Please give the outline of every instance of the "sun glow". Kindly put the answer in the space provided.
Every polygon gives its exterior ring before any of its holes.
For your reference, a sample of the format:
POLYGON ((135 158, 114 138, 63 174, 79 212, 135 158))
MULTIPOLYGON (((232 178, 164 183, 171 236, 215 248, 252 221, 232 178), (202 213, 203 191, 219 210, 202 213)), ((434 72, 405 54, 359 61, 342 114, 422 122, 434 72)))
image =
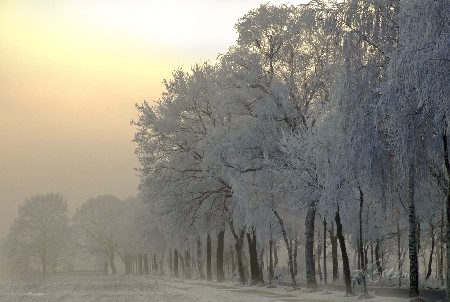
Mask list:
POLYGON ((255 0, 221 2, 206 0, 129 1, 109 0, 0 0, 0 129, 8 129, 0 132, 0 168, 0 182, 8 189, 1 192, 0 237, 14 216, 16 205, 27 196, 48 191, 64 193, 74 208, 89 197, 108 192, 123 197, 136 194, 137 180, 133 168, 138 166, 134 153, 135 145, 131 142, 135 129, 130 126, 130 120, 136 117, 135 103, 158 100, 164 88, 162 80, 171 76, 172 71, 180 67, 187 68, 204 60, 214 60, 219 53, 223 53, 235 42, 236 36, 233 26, 248 10, 258 7, 261 1, 255 0))

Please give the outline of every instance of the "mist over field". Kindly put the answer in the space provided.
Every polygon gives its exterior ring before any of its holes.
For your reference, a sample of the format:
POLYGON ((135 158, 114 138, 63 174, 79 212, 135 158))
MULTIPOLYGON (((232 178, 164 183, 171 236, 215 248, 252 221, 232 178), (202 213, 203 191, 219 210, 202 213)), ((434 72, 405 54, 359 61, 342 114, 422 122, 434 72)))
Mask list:
POLYGON ((0 301, 313 301, 450 301, 450 13, 450 0, 324 0, 262 3, 256 0, 215 3, 203 0, 154 2, 5 0, 0 3, 0 143, 0 301))

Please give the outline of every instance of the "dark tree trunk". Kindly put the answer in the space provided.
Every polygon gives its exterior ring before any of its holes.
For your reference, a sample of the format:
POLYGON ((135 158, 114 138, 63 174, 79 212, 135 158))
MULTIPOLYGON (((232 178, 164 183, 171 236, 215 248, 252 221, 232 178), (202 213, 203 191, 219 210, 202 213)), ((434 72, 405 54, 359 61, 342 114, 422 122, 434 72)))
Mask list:
POLYGON ((274 269, 277 267, 278 263, 278 247, 276 242, 273 242, 273 250, 274 262, 274 266, 273 264, 274 269))
POLYGON ((199 278, 201 279, 205 279, 205 274, 203 270, 203 262, 201 248, 202 246, 200 237, 198 237, 197 242, 197 267, 199 274, 199 278))
POLYGON ((157 256, 156 252, 153 256, 153 270, 154 272, 152 273, 157 274, 158 272, 158 265, 157 260, 157 256))
POLYGON ((339 279, 338 258, 337 250, 338 242, 337 236, 334 233, 334 222, 331 222, 331 227, 329 231, 330 240, 332 257, 332 269, 333 283, 337 280, 339 279))
POLYGON ((185 251, 184 264, 184 275, 186 279, 190 279, 191 277, 191 262, 190 249, 189 249, 185 251))
MULTIPOLYGON (((272 285, 272 281, 274 277, 274 273, 273 258, 273 242, 272 237, 269 241, 269 285, 272 285)), ((270 236, 272 236, 271 234, 270 236)))
POLYGON ((438 275, 439 281, 440 279, 443 285, 444 278, 443 275, 443 263, 444 259, 443 258, 444 254, 443 250, 444 234, 444 212, 442 208, 441 212, 441 216, 440 233, 439 242, 440 240, 439 255, 438 275))
POLYGON ((448 148, 448 144, 447 125, 444 126, 444 132, 442 137, 443 141, 444 153, 444 164, 446 169, 447 175, 447 180, 446 213, 446 253, 447 257, 446 264, 446 301, 450 301, 450 160, 448 148))
POLYGON ((211 251, 211 241, 210 234, 208 234, 207 237, 207 281, 211 281, 212 279, 212 273, 211 256, 212 258, 211 251))
POLYGON ((170 273, 173 277, 173 264, 172 249, 169 249, 169 265, 170 273))
POLYGON ((344 282, 345 280, 346 294, 349 295, 353 295, 353 292, 351 282, 350 270, 349 265, 349 261, 346 248, 345 241, 342 230, 342 225, 340 219, 340 218, 339 207, 336 213, 335 218, 337 233, 336 235, 339 241, 339 243, 341 250, 343 264, 344 282))
POLYGON ((174 277, 178 278, 179 276, 178 261, 179 259, 178 254, 178 250, 176 249, 174 249, 173 261, 174 265, 173 263, 174 269, 174 277))
POLYGON ((252 284, 257 284, 259 281, 259 272, 257 256, 256 235, 255 230, 252 226, 252 228, 247 234, 248 247, 249 251, 250 262, 251 280, 252 284))
POLYGON ((360 201, 359 210, 359 253, 361 260, 361 268, 360 275, 362 283, 364 296, 365 295, 367 295, 366 276, 366 258, 367 260, 366 254, 364 249, 363 238, 362 216, 363 212, 364 199, 364 195, 362 190, 358 185, 359 197, 360 201))
POLYGON ((236 257, 237 259, 239 278, 241 284, 243 284, 247 283, 247 278, 245 272, 245 268, 243 258, 243 247, 245 236, 245 227, 240 230, 239 229, 239 233, 236 232, 234 228, 233 222, 231 219, 229 222, 230 229, 235 240, 236 257))
POLYGON ((218 235, 218 241, 216 258, 217 270, 217 282, 221 282, 225 280, 224 273, 224 236, 225 230, 221 230, 218 235))
POLYGON ((431 250, 428 265, 428 271, 426 275, 426 280, 429 279, 432 273, 432 261, 435 247, 434 230, 434 226, 431 222, 430 224, 430 228, 431 244, 431 250))
POLYGON ((418 261, 418 249, 416 231, 417 225, 416 225, 415 202, 414 197, 415 193, 414 178, 414 171, 411 165, 409 173, 408 187, 409 191, 408 195, 409 199, 409 249, 410 271, 410 284, 409 297, 412 298, 419 296, 418 281, 419 270, 418 261))
POLYGON ((315 219, 316 209, 315 202, 313 202, 309 205, 308 209, 305 224, 306 230, 305 235, 306 239, 305 246, 305 260, 306 274, 307 288, 317 288, 317 284, 315 268, 314 251, 314 246, 315 224, 315 219))
POLYGON ((139 253, 138 256, 138 274, 141 275, 143 274, 143 259, 142 254, 139 253))
POLYGON ((147 253, 145 253, 143 257, 144 265, 144 273, 145 275, 149 275, 149 265, 147 253))
POLYGON ((326 244, 327 234, 326 236, 327 230, 327 225, 326 220, 324 217, 323 224, 323 262, 324 280, 324 284, 327 285, 327 257, 326 248, 326 244))

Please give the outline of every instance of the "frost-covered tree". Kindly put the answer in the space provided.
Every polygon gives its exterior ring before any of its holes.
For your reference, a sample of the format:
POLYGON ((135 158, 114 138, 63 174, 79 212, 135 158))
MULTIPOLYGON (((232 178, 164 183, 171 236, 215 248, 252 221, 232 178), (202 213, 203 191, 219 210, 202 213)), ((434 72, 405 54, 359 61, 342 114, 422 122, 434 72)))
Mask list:
MULTIPOLYGON (((334 13, 330 14, 331 26, 327 29, 336 32, 331 37, 333 41, 333 59, 329 61, 328 71, 333 75, 328 83, 329 102, 318 111, 323 115, 317 119, 318 131, 312 132, 311 145, 317 145, 318 150, 316 159, 320 168, 320 182, 324 190, 321 200, 326 203, 325 208, 339 206, 339 215, 359 217, 358 223, 358 248, 359 262, 363 271, 365 270, 364 246, 369 239, 363 235, 368 233, 363 229, 363 216, 367 208, 367 199, 378 199, 378 203, 382 203, 380 184, 385 174, 383 161, 385 154, 374 120, 375 111, 373 107, 379 102, 379 93, 384 67, 388 61, 387 52, 391 50, 396 40, 395 19, 396 1, 379 1, 351 0, 336 4, 334 13), (336 202, 335 192, 337 188, 341 188, 341 192, 346 194, 340 201, 336 202)), ((349 269, 347 261, 343 261, 347 292, 351 294, 349 269)), ((364 272, 361 275, 363 287, 366 293, 364 272)), ((343 257, 346 252, 342 250, 343 257)), ((345 246, 341 243, 341 249, 345 246)))
POLYGON ((66 214, 67 210, 67 201, 61 194, 53 193, 47 193, 28 197, 19 207, 18 212, 18 216, 14 221, 10 229, 6 242, 10 259, 14 261, 25 261, 30 258, 34 258, 41 263, 43 274, 46 274, 48 266, 57 264, 60 258, 63 256, 71 237, 71 231, 69 227, 69 219, 66 214))
POLYGON ((344 1, 314 1, 307 5, 262 5, 243 16, 236 25, 238 40, 215 64, 196 65, 188 72, 178 69, 168 81, 162 98, 154 105, 145 102, 137 107, 140 113, 135 140, 138 144, 136 152, 141 164, 140 174, 142 198, 151 204, 151 215, 170 246, 176 248, 176 259, 186 264, 190 255, 179 251, 196 247, 201 252, 201 238, 207 239, 207 255, 211 254, 211 236, 218 235, 218 247, 223 246, 225 228, 229 227, 235 245, 240 281, 246 282, 243 248, 246 234, 249 245, 252 280, 256 281, 261 265, 262 241, 273 242, 275 225, 288 253, 290 277, 295 288, 296 256, 299 234, 305 233, 305 262, 307 287, 317 287, 314 256, 317 215, 335 224, 340 245, 347 293, 352 294, 350 268, 359 270, 364 292, 369 263, 369 253, 376 263, 376 271, 382 276, 384 263, 396 259, 399 270, 404 257, 405 210, 409 211, 409 237, 411 272, 411 296, 417 295, 417 267, 416 218, 435 226, 437 218, 431 214, 437 206, 436 200, 449 195, 448 122, 448 7, 446 2, 386 0, 348 0, 344 1), (394 257, 388 242, 396 242, 394 257), (354 251, 355 262, 349 261, 354 251))
MULTIPOLYGON (((401 164, 405 181, 408 185, 409 191, 410 241, 410 296, 418 296, 418 261, 415 228, 416 207, 421 205, 417 199, 417 183, 419 172, 430 167, 435 175, 443 175, 439 178, 449 187, 449 173, 450 169, 448 149, 449 114, 450 104, 449 100, 450 90, 448 83, 450 71, 450 64, 448 46, 450 42, 449 1, 419 1, 400 1, 399 19, 399 40, 397 49, 392 52, 387 71, 386 87, 383 91, 384 105, 383 109, 390 122, 390 132, 391 142, 401 164)), ((450 192, 447 188, 445 205, 448 213, 450 208, 450 192)), ((447 294, 450 287, 450 275, 447 275, 447 294)), ((450 238, 450 229, 447 222, 447 238, 450 238)), ((450 252, 449 240, 447 239, 447 256, 450 252)), ((446 294, 448 302, 450 296, 446 294)))
MULTIPOLYGON (((312 120, 310 110, 314 103, 327 99, 324 80, 327 44, 324 31, 316 30, 321 28, 315 21, 315 15, 320 9, 312 6, 280 6, 262 5, 257 9, 253 10, 240 19, 236 26, 239 36, 236 46, 222 58, 222 65, 229 76, 223 77, 228 80, 228 90, 233 92, 223 107, 230 117, 230 131, 226 136, 227 144, 220 145, 226 165, 234 179, 238 179, 239 193, 234 192, 243 201, 246 209, 269 207, 283 229, 288 223, 282 213, 290 213, 281 209, 294 202, 298 208, 305 204, 314 204, 314 200, 299 190, 295 193, 282 182, 290 180, 282 169, 286 164, 286 157, 280 143, 283 133, 299 132, 305 131, 312 120), (261 200, 241 197, 251 195, 254 186, 266 196, 261 200), (259 181, 268 175, 272 179, 280 179, 269 185, 259 181), (298 198, 298 194, 304 195, 305 199, 298 198), (266 197, 276 195, 272 200, 266 197)), ((286 235, 284 240, 288 251, 290 273, 293 285, 296 286, 293 259, 293 252, 287 230, 281 232, 286 235)), ((316 284, 314 271, 312 268, 308 285, 316 284)), ((314 267, 313 261, 308 261, 308 267, 314 267)), ((249 224, 253 224, 250 216, 246 215, 249 224)), ((312 247, 314 241, 310 239, 308 246, 312 247)), ((302 188, 311 189, 308 185, 302 184, 302 188)))
POLYGON ((166 92, 156 106, 151 106, 147 103, 137 106, 142 116, 134 123, 139 128, 134 141, 138 142, 137 154, 142 166, 141 173, 141 188, 145 199, 155 204, 161 222, 164 226, 165 234, 171 234, 173 244, 181 244, 191 233, 192 229, 224 232, 226 224, 232 223, 231 190, 230 184, 218 168, 216 154, 209 149, 211 138, 221 134, 215 129, 224 121, 217 112, 214 95, 221 93, 215 81, 216 74, 214 65, 206 64, 193 66, 191 73, 179 70, 173 74, 173 78, 166 82, 166 92))

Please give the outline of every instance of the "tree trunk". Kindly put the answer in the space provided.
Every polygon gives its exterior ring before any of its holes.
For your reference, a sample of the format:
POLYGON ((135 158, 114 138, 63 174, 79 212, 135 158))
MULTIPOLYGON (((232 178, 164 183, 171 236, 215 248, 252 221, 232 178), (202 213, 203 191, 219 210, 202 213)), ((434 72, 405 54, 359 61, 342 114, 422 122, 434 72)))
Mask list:
MULTIPOLYGON (((399 222, 397 222, 397 240, 398 258, 398 275, 399 273, 398 285, 399 289, 402 285, 402 280, 401 282, 402 275, 402 271, 403 267, 402 262, 401 241, 401 234, 400 229, 399 222)), ((377 243, 375 250, 376 256, 378 253, 378 240, 377 243)), ((380 273, 380 277, 382 276, 380 273)))
POLYGON ((374 263, 375 263, 374 260, 374 251, 373 242, 371 238, 370 243, 370 248, 371 260, 370 264, 371 262, 370 268, 371 266, 371 277, 370 279, 372 282, 373 285, 374 275, 374 269, 373 271, 374 263))
POLYGON ((442 285, 444 280, 443 273, 443 263, 444 259, 443 258, 444 254, 443 250, 444 234, 444 230, 443 232, 444 226, 444 212, 442 208, 441 211, 441 218, 440 233, 439 242, 440 240, 440 245, 439 249, 440 253, 439 257, 438 274, 439 280, 441 280, 442 285))
POLYGON ((178 260, 178 250, 176 249, 174 249, 173 261, 174 265, 174 277, 177 278, 179 277, 179 273, 178 262, 179 258, 178 260))
POLYGON ((212 258, 211 251, 211 238, 209 233, 208 232, 207 239, 207 281, 212 281, 212 273, 211 256, 212 258))
POLYGON ((337 237, 334 233, 334 222, 331 222, 331 227, 329 231, 330 242, 331 246, 332 260, 332 269, 333 283, 337 281, 339 279, 338 258, 337 251, 338 241, 337 237))
POLYGON ((307 288, 317 288, 317 284, 315 268, 314 253, 315 216, 316 211, 315 202, 311 202, 308 208, 305 224, 306 230, 305 235, 306 239, 305 246, 305 258, 306 274, 307 288))
POLYGON ((173 277, 173 264, 172 249, 169 249, 169 265, 170 273, 173 277))
POLYGON ((415 297, 419 295, 418 282, 418 276, 419 272, 418 263, 418 251, 416 231, 416 223, 415 204, 414 197, 415 193, 414 182, 414 171, 411 165, 409 173, 408 187, 409 191, 408 195, 409 201, 409 248, 410 270, 410 284, 409 297, 411 298, 415 297))
MULTIPOLYGON (((298 271, 298 267, 297 263, 298 257, 298 246, 299 244, 298 239, 296 236, 293 241, 293 263, 294 273, 297 277, 298 271)), ((292 240, 291 243, 292 245, 292 240)))
POLYGON ((257 258, 259 274, 259 282, 260 284, 264 284, 263 272, 264 268, 264 248, 260 249, 257 246, 257 251, 260 251, 260 253, 258 253, 258 258, 257 258))
MULTIPOLYGON (((417 254, 420 255, 420 251, 422 247, 421 246, 421 240, 420 242, 421 236, 421 224, 420 220, 416 218, 416 223, 417 227, 416 232, 417 250, 417 254)), ((423 265, 426 266, 426 264, 423 265)))
POLYGON ((224 236, 225 230, 221 230, 218 235, 218 241, 216 258, 217 270, 217 282, 221 282, 225 280, 224 275, 224 236))
MULTIPOLYGON (((269 285, 272 285, 272 281, 274 277, 274 273, 273 258, 273 242, 272 237, 269 241, 269 285)), ((270 235, 271 237, 273 236, 271 235, 270 235)))
POLYGON ((113 254, 109 256, 109 263, 111 268, 111 272, 112 274, 116 274, 117 273, 114 261, 114 254, 113 254))
POLYGON ((149 265, 147 253, 145 253, 143 257, 144 265, 144 273, 145 275, 149 275, 149 265))
POLYGON ((273 250, 274 262, 274 266, 273 264, 274 269, 277 267, 278 263, 278 246, 276 241, 274 242, 273 243, 273 250))
POLYGON ((428 265, 428 271, 426 275, 426 280, 429 279, 432 273, 432 261, 434 252, 435 244, 434 231, 434 227, 433 223, 430 223, 430 227, 431 245, 431 250, 428 265))
MULTIPOLYGON (((321 268, 321 259, 322 245, 321 247, 322 242, 319 240, 316 247, 317 267, 318 272, 319 276, 319 280, 322 281, 323 281, 323 276, 321 268)), ((321 234, 318 234, 318 238, 320 235, 321 234)))
POLYGON ((342 225, 340 219, 339 207, 335 215, 335 219, 337 232, 336 236, 339 241, 339 245, 340 245, 343 263, 343 268, 344 278, 346 289, 346 294, 349 295, 353 295, 353 292, 351 282, 350 270, 349 265, 349 261, 346 248, 345 241, 342 230, 342 225))
POLYGON ((138 256, 138 274, 141 275, 143 274, 143 259, 142 254, 139 253, 138 256))
POLYGON ((366 254, 363 247, 363 237, 362 218, 364 201, 364 197, 362 189, 358 186, 359 194, 360 194, 359 219, 359 253, 361 260, 361 269, 360 273, 363 289, 364 296, 365 295, 367 295, 366 276, 366 254))
POLYGON ((184 274, 186 279, 190 279, 192 274, 191 273, 191 262, 190 249, 189 249, 185 251, 184 264, 184 274))
POLYGON ((235 240, 236 257, 237 259, 238 268, 239 280, 241 284, 243 284, 247 283, 247 278, 245 272, 245 268, 243 258, 243 247, 245 236, 245 227, 243 227, 240 231, 239 229, 239 234, 235 231, 233 223, 232 219, 231 221, 230 219, 229 223, 232 234, 235 240))
POLYGON ((327 285, 327 260, 326 243, 327 237, 326 232, 327 234, 327 223, 325 218, 324 216, 323 225, 323 262, 324 280, 324 284, 327 285))
POLYGON ((251 283, 256 285, 259 281, 259 273, 257 255, 256 242, 256 238, 255 229, 252 227, 250 231, 247 234, 247 238, 249 253, 250 261, 251 283))
POLYGON ((179 264, 179 269, 181 266, 182 273, 180 273, 180 268, 179 271, 179 276, 183 276, 181 277, 186 278, 185 263, 183 255, 180 251, 178 254, 179 261, 178 261, 180 265, 179 264))
POLYGON ((448 148, 448 144, 447 127, 445 127, 443 137, 444 157, 444 161, 447 174, 447 180, 446 213, 446 254, 447 258, 446 262, 446 276, 447 274, 446 283, 446 301, 449 302, 450 300, 450 161, 448 148))
POLYGON ((154 253, 153 258, 153 271, 152 269, 153 274, 157 274, 158 272, 158 268, 157 257, 156 253, 154 253))
POLYGON ((203 264, 202 257, 201 246, 202 246, 200 237, 198 237, 197 240, 197 267, 199 274, 199 278, 201 279, 205 279, 205 274, 203 270, 203 264))
POLYGON ((289 244, 289 239, 288 239, 286 231, 284 227, 284 223, 278 213, 275 209, 272 209, 273 212, 278 220, 279 223, 281 228, 283 237, 288 251, 288 259, 290 274, 291 278, 292 286, 295 290, 297 287, 297 285, 293 268, 293 260, 292 245, 289 244))

